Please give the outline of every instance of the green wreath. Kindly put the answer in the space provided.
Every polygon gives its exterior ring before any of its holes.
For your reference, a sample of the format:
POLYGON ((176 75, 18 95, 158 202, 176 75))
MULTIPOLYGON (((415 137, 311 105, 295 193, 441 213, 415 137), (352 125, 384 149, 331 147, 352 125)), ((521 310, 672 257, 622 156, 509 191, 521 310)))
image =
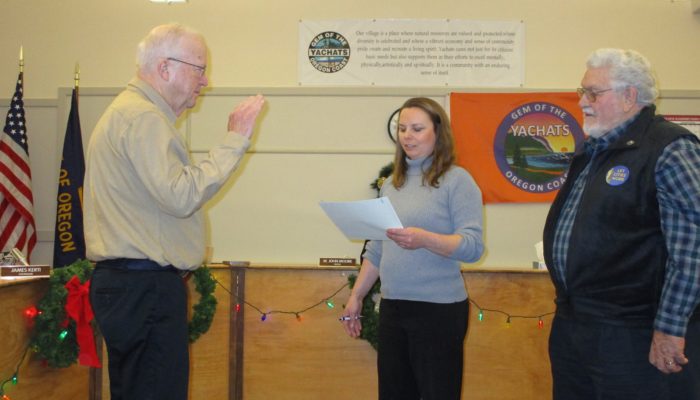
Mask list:
MULTIPOLYGON (((65 306, 68 292, 64 285, 76 275, 82 284, 90 279, 94 268, 88 260, 79 260, 65 267, 53 269, 49 279, 49 287, 48 291, 38 304, 32 335, 30 339, 30 347, 52 368, 64 368, 74 364, 77 360, 79 350, 76 338, 76 323, 70 319, 66 327, 66 315, 65 306)), ((215 288, 215 283, 207 266, 202 266, 193 273, 195 287, 200 296, 199 302, 195 304, 192 318, 188 325, 190 342, 196 341, 203 333, 207 332, 212 322, 216 310, 217 300, 213 295, 215 288)), ((93 329, 95 324, 93 320, 93 329)))
POLYGON ((217 306, 217 300, 213 294, 215 290, 216 281, 211 275, 209 268, 203 265, 193 272, 193 277, 196 291, 200 294, 200 299, 193 307, 193 316, 188 324, 189 334, 189 338, 190 344, 194 342, 203 334, 207 332, 211 325, 217 306))

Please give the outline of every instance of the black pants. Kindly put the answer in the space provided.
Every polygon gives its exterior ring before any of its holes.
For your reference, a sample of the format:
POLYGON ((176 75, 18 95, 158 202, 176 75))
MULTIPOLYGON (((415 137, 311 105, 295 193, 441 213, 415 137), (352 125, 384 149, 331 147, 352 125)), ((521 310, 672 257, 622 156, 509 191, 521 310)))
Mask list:
POLYGON ((186 291, 182 278, 173 270, 133 270, 102 267, 99 262, 92 276, 90 297, 96 320, 105 342, 108 354, 111 400, 186 400, 188 393, 189 363, 186 291))
POLYGON ((696 400, 700 399, 700 320, 698 321, 692 321, 688 326, 685 339, 685 356, 689 359, 689 363, 685 365, 680 373, 669 375, 671 400, 696 400))
POLYGON ((553 400, 669 400, 668 376, 660 372, 648 361, 648 357, 653 333, 652 328, 631 328, 591 322, 582 322, 555 315, 549 340, 549 351, 553 381, 553 400))
POLYGON ((382 299, 380 306, 378 356, 379 400, 459 400, 461 396, 461 389, 463 366, 463 344, 467 329, 469 308, 467 300, 458 303, 442 304, 401 300, 392 300, 382 299))

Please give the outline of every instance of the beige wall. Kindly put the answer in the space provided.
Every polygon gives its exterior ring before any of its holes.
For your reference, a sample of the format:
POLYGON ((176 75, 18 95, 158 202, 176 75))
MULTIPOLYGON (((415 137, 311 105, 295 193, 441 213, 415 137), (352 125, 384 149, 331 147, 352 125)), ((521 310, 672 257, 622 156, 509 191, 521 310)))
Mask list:
POLYGON ((27 75, 26 92, 30 98, 55 98, 57 87, 71 87, 75 62, 80 62, 82 85, 86 87, 118 87, 131 77, 133 70, 133 55, 136 43, 155 24, 177 20, 197 28, 207 37, 211 50, 211 85, 215 87, 297 87, 297 24, 300 19, 411 18, 438 18, 504 20, 523 20, 526 25, 526 88, 563 88, 576 87, 583 71, 582 59, 595 48, 605 46, 636 48, 648 56, 659 72, 663 89, 700 89, 700 53, 696 44, 700 34, 700 16, 693 14, 689 0, 467 0, 384 0, 325 1, 315 0, 282 1, 278 0, 191 0, 186 4, 157 4, 144 0, 107 1, 103 0, 3 0, 3 33, 0 38, 3 57, 0 63, 0 95, 11 91, 19 46, 24 45, 27 75))
MULTIPOLYGON (((40 242, 33 261, 50 263, 57 173, 67 111, 66 88, 72 86, 75 62, 81 67, 81 118, 86 143, 95 120, 109 100, 132 76, 135 44, 154 25, 175 20, 195 27, 207 37, 211 52, 209 75, 212 89, 181 125, 193 145, 194 157, 217 140, 229 109, 241 96, 261 91, 271 100, 252 152, 248 156, 242 171, 210 206, 210 238, 216 259, 242 259, 258 262, 316 263, 318 257, 357 256, 361 244, 349 242, 329 224, 316 204, 318 200, 351 200, 374 196, 368 185, 380 168, 391 159, 391 145, 384 133, 385 116, 409 96, 422 93, 441 100, 451 90, 466 91, 470 88, 319 88, 300 88, 297 81, 297 28, 299 19, 432 18, 499 20, 522 20, 525 24, 525 86, 514 90, 562 90, 577 87, 584 69, 583 60, 593 49, 605 46, 635 48, 649 57, 657 71, 662 91, 670 98, 661 100, 661 111, 700 114, 697 97, 700 92, 700 51, 696 50, 700 29, 700 16, 692 13, 690 0, 525 0, 393 1, 357 0, 349 2, 308 0, 288 1, 189 0, 189 4, 154 4, 144 0, 97 1, 93 0, 3 0, 4 21, 0 44, 5 56, 0 63, 0 98, 8 99, 14 89, 19 45, 25 46, 25 87, 36 214, 40 242), (315 113, 300 114, 321 104, 334 104, 340 123, 314 121, 315 113)), ((547 204, 487 205, 485 213, 488 254, 479 264, 489 267, 506 266, 527 268, 534 257, 533 244, 540 239, 547 204)))

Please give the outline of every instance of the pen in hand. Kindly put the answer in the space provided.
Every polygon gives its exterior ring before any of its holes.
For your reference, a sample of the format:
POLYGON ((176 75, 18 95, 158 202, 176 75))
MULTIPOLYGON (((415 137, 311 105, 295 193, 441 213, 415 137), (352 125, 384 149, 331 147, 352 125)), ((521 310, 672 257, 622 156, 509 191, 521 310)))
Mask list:
POLYGON ((349 321, 355 319, 353 320, 357 320, 363 317, 361 315, 359 316, 354 317, 346 316, 341 317, 337 320, 342 321, 349 321))

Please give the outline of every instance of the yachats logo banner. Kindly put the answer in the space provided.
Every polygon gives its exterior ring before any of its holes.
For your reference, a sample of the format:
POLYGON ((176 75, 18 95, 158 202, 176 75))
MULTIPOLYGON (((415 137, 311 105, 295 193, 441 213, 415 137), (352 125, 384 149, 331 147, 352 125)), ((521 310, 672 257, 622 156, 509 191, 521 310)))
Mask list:
POLYGON ((459 164, 469 171, 481 189, 485 203, 516 202, 551 202, 566 178, 568 166, 575 151, 583 142, 584 137, 576 92, 556 93, 451 93, 450 98, 451 118, 459 164))

